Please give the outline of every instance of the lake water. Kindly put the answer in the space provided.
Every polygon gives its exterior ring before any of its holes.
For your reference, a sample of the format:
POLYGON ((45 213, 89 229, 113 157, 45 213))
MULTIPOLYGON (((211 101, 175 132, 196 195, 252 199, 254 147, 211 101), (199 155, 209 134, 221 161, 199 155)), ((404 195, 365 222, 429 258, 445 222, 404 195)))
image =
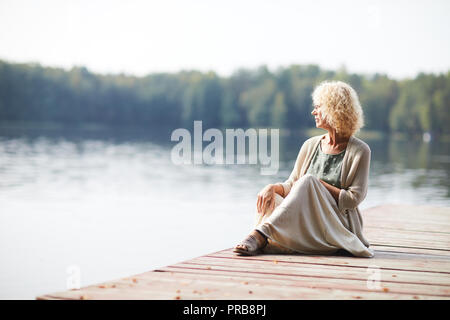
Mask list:
MULTIPOLYGON (((175 143, 170 141, 170 131, 161 130, 156 132, 126 129, 85 132, 73 129, 63 131, 2 129, 0 137, 0 299, 32 299, 39 294, 66 290, 68 280, 73 279, 73 270, 78 270, 82 286, 143 272, 233 246, 251 230, 255 212, 256 194, 265 184, 283 181, 289 176, 299 149, 306 137, 292 135, 280 137, 280 171, 274 176, 261 175, 259 165, 188 165, 178 166, 171 163, 170 150, 175 143)), ((365 140, 372 148, 372 158, 369 191, 361 209, 388 203, 421 204, 439 206, 450 206, 450 144, 434 141, 430 143, 389 140, 365 140)))

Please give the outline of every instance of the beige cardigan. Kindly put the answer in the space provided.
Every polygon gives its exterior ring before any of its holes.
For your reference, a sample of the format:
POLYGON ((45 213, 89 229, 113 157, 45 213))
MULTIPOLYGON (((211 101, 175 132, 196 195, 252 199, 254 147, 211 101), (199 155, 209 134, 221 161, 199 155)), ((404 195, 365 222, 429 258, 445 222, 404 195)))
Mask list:
MULTIPOLYGON (((371 152, 369 146, 361 140, 353 136, 351 136, 348 142, 342 165, 341 178, 341 189, 338 200, 338 208, 347 217, 349 225, 349 230, 357 236, 366 247, 369 247, 369 243, 362 234, 363 222, 358 205, 363 201, 367 194, 371 152)), ((288 195, 294 183, 306 173, 318 144, 325 135, 310 137, 302 146, 297 157, 293 170, 288 179, 284 182, 280 183, 283 187, 284 191, 284 198, 288 195)))

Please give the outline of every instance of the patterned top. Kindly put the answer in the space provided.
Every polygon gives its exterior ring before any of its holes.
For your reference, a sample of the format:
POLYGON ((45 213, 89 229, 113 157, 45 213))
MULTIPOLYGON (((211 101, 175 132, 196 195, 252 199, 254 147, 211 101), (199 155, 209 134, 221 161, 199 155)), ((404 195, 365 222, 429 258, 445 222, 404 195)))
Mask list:
POLYGON ((341 188, 341 172, 343 160, 345 153, 346 149, 337 154, 328 154, 324 153, 321 149, 321 143, 319 143, 314 154, 307 172, 308 173, 338 188, 341 188))

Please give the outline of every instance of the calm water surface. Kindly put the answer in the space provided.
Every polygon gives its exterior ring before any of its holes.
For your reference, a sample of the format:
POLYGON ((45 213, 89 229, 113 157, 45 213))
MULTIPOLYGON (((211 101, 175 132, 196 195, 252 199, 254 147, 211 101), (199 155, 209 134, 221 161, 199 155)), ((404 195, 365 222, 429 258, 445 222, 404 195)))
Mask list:
MULTIPOLYGON (((201 166, 175 166, 170 159, 170 151, 174 143, 170 141, 170 131, 149 132, 134 130, 118 130, 86 133, 79 131, 7 130, 1 129, 0 137, 0 299, 32 299, 37 295, 66 289, 72 265, 80 269, 82 286, 139 273, 233 246, 251 230, 257 192, 267 184, 285 180, 289 175, 301 144, 307 137, 285 136, 280 139, 280 170, 275 176, 262 176, 257 165, 201 166)), ((372 150, 372 159, 369 191, 366 199, 361 205, 362 209, 386 203, 399 203, 450 206, 450 149, 448 144, 436 142, 374 141, 366 140, 372 150)))

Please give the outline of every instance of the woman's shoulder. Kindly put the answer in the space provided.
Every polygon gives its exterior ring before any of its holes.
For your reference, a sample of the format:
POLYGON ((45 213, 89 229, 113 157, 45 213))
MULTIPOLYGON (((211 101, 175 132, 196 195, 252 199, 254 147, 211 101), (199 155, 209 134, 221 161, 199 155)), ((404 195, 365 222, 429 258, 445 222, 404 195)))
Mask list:
POLYGON ((371 152, 370 148, 368 144, 362 140, 354 136, 351 136, 351 146, 354 152, 366 152, 370 153, 371 152))

